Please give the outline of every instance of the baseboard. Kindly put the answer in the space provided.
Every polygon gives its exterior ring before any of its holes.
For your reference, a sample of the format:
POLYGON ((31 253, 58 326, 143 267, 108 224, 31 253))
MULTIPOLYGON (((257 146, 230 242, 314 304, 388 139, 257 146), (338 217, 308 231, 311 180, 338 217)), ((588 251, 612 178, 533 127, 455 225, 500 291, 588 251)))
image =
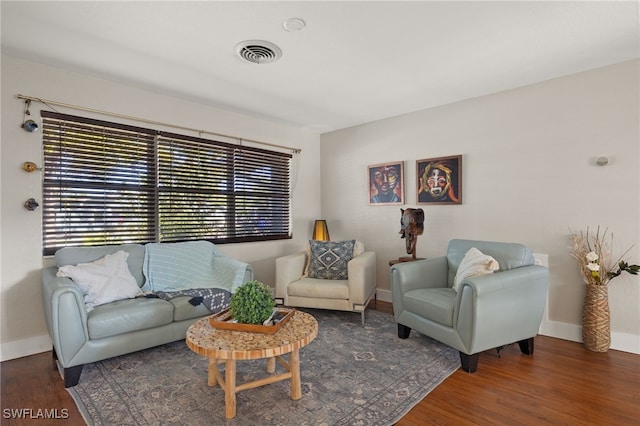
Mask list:
POLYGON ((0 344, 0 361, 6 361, 48 351, 52 349, 52 345, 50 337, 47 335, 41 335, 24 339, 7 342, 0 344))
MULTIPOLYGON (((547 336, 582 343, 582 326, 554 321, 543 320, 538 334, 547 336)), ((610 349, 637 354, 640 354, 640 335, 628 333, 611 331, 611 342, 610 349)))
POLYGON ((390 290, 380 289, 376 289, 376 296, 377 300, 378 300, 391 303, 392 301, 392 293, 390 290))
POLYGON ((539 330, 539 334, 551 337, 577 342, 582 342, 582 327, 577 325, 543 319, 539 330))
POLYGON ((617 332, 613 331, 611 334, 612 343, 611 344, 611 349, 613 349, 636 354, 640 354, 640 335, 634 335, 636 334, 617 332))

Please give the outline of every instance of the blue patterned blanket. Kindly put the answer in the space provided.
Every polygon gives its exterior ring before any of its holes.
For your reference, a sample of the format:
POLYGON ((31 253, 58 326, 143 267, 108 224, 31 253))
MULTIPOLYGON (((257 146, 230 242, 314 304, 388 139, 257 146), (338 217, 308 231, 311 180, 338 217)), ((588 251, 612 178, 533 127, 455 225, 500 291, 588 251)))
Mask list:
POLYGON ((169 300, 176 297, 185 296, 191 296, 189 303, 194 306, 202 304, 210 311, 213 313, 217 313, 229 308, 230 304, 231 293, 226 290, 215 288, 201 288, 199 289, 192 289, 168 292, 160 291, 148 295, 145 297, 156 297, 165 300, 169 300))

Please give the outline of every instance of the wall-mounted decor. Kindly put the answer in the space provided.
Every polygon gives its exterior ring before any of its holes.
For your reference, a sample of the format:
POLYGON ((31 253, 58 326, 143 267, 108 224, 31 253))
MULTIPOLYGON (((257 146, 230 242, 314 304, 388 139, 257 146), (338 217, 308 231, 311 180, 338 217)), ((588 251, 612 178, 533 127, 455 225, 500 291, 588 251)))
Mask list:
POLYGON ((30 116, 31 114, 29 110, 31 103, 31 99, 30 101, 29 99, 25 101, 25 108, 23 116, 23 122, 20 126, 25 130, 29 132, 33 132, 37 130, 38 130, 38 125, 35 121, 31 119, 27 119, 27 116, 30 116))
POLYGON ((36 164, 32 162, 27 161, 23 163, 23 165, 22 169, 25 171, 30 173, 33 172, 37 170, 42 171, 42 168, 37 166, 36 164))
POLYGON ((417 160, 417 203, 420 204, 462 204, 462 155, 454 156, 417 160))
POLYGON ((24 203, 24 207, 28 210, 31 211, 35 211, 39 206, 39 204, 34 198, 30 198, 24 203))
POLYGON ((402 161, 368 166, 369 176, 369 205, 400 205, 404 203, 404 164, 402 161))

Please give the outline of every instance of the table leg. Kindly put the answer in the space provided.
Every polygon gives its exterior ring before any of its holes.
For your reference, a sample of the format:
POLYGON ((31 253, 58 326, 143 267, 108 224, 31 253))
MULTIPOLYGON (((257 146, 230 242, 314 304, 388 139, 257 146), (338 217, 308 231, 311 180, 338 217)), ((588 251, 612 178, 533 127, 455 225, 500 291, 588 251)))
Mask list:
POLYGON ((227 359, 225 367, 225 412, 226 418, 230 419, 236 417, 236 361, 232 359, 227 359))
POLYGON ((218 383, 217 382, 215 371, 217 370, 217 359, 213 358, 209 358, 208 361, 208 386, 214 386, 218 383))
POLYGON ((291 352, 289 356, 289 364, 291 376, 290 382, 291 394, 291 400, 298 400, 302 398, 301 388, 300 365, 299 350, 296 349, 291 352))
POLYGON ((269 373, 273 373, 275 372, 276 362, 276 358, 274 357, 269 357, 271 358, 267 358, 267 362, 266 371, 269 373))

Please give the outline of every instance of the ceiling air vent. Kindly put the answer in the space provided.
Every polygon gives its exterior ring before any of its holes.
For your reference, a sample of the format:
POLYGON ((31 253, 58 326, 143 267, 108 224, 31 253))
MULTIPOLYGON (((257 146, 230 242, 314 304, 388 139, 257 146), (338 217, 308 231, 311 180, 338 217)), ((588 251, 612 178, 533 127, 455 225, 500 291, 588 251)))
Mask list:
POLYGON ((279 59, 282 55, 282 51, 274 44, 266 41, 256 40, 247 40, 249 41, 244 41, 236 45, 236 51, 240 57, 246 61, 257 64, 272 63, 279 59))

